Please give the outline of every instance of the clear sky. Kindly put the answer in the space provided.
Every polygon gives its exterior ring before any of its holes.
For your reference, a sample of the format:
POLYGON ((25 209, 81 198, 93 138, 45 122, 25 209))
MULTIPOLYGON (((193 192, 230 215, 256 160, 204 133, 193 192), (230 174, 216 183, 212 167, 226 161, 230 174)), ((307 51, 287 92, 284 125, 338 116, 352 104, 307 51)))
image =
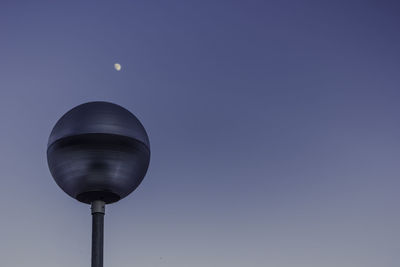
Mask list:
POLYGON ((53 126, 62 114, 78 104, 96 100, 115 102, 132 111, 147 129, 152 147, 152 157, 148 174, 135 192, 117 204, 107 206, 105 222, 105 266, 122 267, 237 267, 252 266, 285 267, 398 267, 400 263, 400 123, 400 6, 397 1, 243 1, 10 1, 0 2, 0 265, 7 267, 82 267, 90 265, 91 216, 89 206, 72 199, 60 190, 49 173, 46 160, 47 139, 53 126), (122 64, 121 72, 113 69, 116 62, 122 64))

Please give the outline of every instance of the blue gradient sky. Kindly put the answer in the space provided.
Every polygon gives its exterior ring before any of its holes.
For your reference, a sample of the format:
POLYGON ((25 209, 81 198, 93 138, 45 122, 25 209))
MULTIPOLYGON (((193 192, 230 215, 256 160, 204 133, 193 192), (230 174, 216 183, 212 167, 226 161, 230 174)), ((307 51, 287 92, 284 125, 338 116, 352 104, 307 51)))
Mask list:
POLYGON ((90 208, 70 198, 59 189, 50 176, 45 155, 48 135, 58 118, 72 107, 88 101, 103 100, 117 103, 129 109, 141 120, 148 131, 152 147, 151 165, 147 176, 137 191, 119 203, 107 206, 105 241, 105 266, 182 267, 232 267, 255 266, 286 267, 398 267, 400 262, 400 187, 400 104, 400 5, 394 1, 125 1, 1 1, 0 6, 0 262, 1 266, 79 267, 90 266, 90 208), (115 62, 122 63, 122 72, 112 69, 115 62))

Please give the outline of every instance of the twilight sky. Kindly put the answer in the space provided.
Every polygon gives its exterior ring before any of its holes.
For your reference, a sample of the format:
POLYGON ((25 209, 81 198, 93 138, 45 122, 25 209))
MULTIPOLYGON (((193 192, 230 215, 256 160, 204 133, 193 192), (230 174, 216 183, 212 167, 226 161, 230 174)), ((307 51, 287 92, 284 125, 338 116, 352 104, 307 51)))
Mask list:
POLYGON ((88 101, 101 100, 120 104, 135 114, 147 129, 152 147, 152 156, 149 171, 140 187, 132 194, 116 204, 107 206, 105 222, 105 266, 122 267, 242 267, 247 266, 290 267, 398 267, 400 262, 400 117, 400 4, 395 1, 301 1, 297 0, 249 1, 18 1, 5 0, 0 2, 0 265, 8 267, 90 267, 91 218, 89 206, 80 203, 63 193, 54 182, 48 170, 45 153, 48 135, 59 117, 74 106, 88 101), (113 68, 117 61, 123 66, 119 73, 113 68))

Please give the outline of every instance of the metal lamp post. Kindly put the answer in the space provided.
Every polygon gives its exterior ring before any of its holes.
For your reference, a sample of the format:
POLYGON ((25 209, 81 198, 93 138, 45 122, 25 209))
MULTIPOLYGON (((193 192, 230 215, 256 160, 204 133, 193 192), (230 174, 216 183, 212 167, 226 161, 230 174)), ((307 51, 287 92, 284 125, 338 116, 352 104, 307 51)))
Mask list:
POLYGON ((103 243, 105 204, 114 203, 127 196, 137 188, 143 179, 147 171, 150 159, 150 148, 148 136, 140 121, 129 111, 118 105, 107 102, 90 102, 75 107, 62 116, 55 125, 50 135, 47 148, 47 158, 50 171, 55 181, 65 193, 83 203, 91 204, 92 222, 92 267, 103 267, 103 243))

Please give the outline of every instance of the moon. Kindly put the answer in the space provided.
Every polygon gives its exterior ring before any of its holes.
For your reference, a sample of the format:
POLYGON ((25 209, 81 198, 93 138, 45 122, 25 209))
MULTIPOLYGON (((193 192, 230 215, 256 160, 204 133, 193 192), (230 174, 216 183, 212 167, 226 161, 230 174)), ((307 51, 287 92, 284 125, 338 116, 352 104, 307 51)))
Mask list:
POLYGON ((121 65, 119 63, 115 63, 114 66, 115 70, 120 71, 121 69, 121 65))

